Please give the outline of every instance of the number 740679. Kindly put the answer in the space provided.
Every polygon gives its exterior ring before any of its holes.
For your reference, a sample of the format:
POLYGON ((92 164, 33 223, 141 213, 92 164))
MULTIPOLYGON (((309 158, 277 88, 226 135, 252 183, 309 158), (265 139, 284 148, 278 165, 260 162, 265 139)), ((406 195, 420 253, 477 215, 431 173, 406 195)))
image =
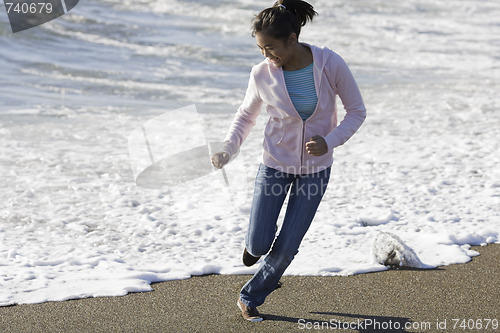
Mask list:
POLYGON ((453 329, 465 329, 474 330, 493 329, 495 330, 499 328, 499 323, 498 319, 452 319, 453 323, 453 329))
POLYGON ((36 14, 36 13, 43 14, 49 14, 53 12, 53 7, 50 2, 44 3, 46 2, 30 3, 8 3, 7 1, 6 5, 7 13, 11 13, 12 12, 20 14, 29 14, 27 13, 36 14))

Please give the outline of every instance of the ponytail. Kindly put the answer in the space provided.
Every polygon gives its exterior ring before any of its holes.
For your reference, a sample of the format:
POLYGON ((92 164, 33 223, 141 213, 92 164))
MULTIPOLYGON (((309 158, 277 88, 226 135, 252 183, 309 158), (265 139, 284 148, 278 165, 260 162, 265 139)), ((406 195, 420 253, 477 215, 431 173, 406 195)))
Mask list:
POLYGON ((277 0, 272 7, 265 9, 258 14, 252 21, 252 37, 257 33, 265 33, 276 39, 285 39, 289 37, 291 33, 295 33, 298 39, 302 27, 308 22, 313 20, 313 18, 317 13, 311 4, 301 0, 277 0))

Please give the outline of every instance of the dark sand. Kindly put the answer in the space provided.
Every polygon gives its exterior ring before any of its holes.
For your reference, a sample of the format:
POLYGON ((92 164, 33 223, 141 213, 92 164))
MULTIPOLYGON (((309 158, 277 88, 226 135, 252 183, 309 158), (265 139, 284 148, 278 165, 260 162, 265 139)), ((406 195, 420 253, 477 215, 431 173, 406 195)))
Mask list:
POLYGON ((344 277, 302 277, 286 276, 282 278, 282 287, 276 290, 259 309, 266 319, 262 322, 254 323, 243 321, 236 305, 239 290, 249 277, 244 275, 231 276, 213 275, 154 284, 152 292, 130 294, 122 297, 103 297, 29 305, 19 305, 0 308, 0 332, 245 332, 293 332, 316 331, 322 327, 323 331, 346 332, 390 332, 389 328, 402 327, 409 324, 409 329, 391 330, 399 332, 500 332, 500 327, 493 330, 493 322, 489 322, 489 328, 485 329, 488 319, 500 320, 500 245, 494 244, 484 247, 473 247, 482 254, 466 264, 452 265, 431 270, 395 270, 344 277), (334 329, 340 322, 350 326, 352 330, 334 329), (480 322, 483 329, 464 329, 459 326, 463 323, 471 328, 477 328, 480 322), (387 328, 375 331, 374 327, 387 328))

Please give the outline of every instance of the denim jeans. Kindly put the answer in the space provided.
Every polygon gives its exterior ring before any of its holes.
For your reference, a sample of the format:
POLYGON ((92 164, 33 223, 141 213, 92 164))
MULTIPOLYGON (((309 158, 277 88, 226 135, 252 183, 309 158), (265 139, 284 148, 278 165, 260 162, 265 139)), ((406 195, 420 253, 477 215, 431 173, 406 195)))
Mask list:
POLYGON ((256 273, 245 285, 241 290, 240 297, 243 303, 250 307, 256 307, 262 305, 265 299, 276 287, 281 277, 297 253, 301 242, 313 219, 328 184, 331 167, 314 174, 302 175, 287 174, 261 164, 256 177, 254 193, 250 216, 250 221, 246 241, 247 251, 254 256, 263 256, 271 249, 256 273), (275 238, 278 217, 288 192, 290 192, 287 208, 279 235, 275 238))

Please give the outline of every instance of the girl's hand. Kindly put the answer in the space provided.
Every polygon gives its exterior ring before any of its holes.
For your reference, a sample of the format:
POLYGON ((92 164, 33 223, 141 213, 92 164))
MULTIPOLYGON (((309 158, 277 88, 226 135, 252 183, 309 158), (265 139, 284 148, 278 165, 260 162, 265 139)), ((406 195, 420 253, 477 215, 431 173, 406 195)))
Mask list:
POLYGON ((229 155, 227 153, 223 152, 220 152, 213 154, 211 158, 212 163, 216 168, 221 169, 224 165, 228 163, 229 159, 229 155))
POLYGON ((327 153, 328 151, 328 147, 326 142, 323 137, 319 136, 315 136, 310 139, 310 141, 306 143, 306 152, 314 156, 321 156, 327 153))

